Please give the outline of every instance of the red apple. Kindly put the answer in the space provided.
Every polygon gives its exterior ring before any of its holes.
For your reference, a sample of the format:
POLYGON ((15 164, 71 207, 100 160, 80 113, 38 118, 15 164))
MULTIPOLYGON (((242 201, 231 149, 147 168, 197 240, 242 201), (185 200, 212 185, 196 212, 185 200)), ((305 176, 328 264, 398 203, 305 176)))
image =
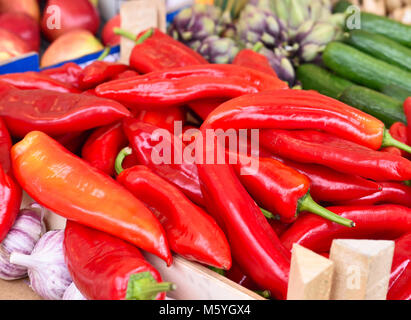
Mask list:
POLYGON ((30 49, 24 41, 18 36, 7 30, 0 28, 0 61, 8 60, 8 59, 22 55, 26 53, 30 52, 30 49))
POLYGON ((86 30, 82 30, 78 29, 65 33, 53 42, 47 49, 43 55, 41 61, 41 66, 44 67, 56 64, 61 62, 78 58, 88 54, 103 50, 104 48, 100 41, 96 38, 95 38, 93 34, 86 30))
POLYGON ((30 16, 24 13, 20 12, 11 12, 0 15, 0 27, 9 31, 17 35, 25 41, 31 51, 39 51, 40 43, 40 29, 38 23, 30 16))
POLYGON ((34 18, 37 22, 40 20, 40 12, 39 5, 37 0, 0 0, 0 13, 13 12, 22 12, 27 14, 34 18))
POLYGON ((46 37, 51 41, 53 41, 64 34, 75 29, 84 29, 89 31, 94 34, 96 34, 98 30, 100 22, 99 14, 95 6, 88 0, 77 0, 73 1, 61 0, 48 0, 43 15, 41 24, 42 30, 46 37))
POLYGON ((114 33, 113 29, 117 27, 120 28, 121 22, 121 18, 119 14, 109 20, 104 27, 102 31, 102 40, 104 44, 104 45, 113 46, 117 45, 120 43, 121 37, 118 35, 114 33))

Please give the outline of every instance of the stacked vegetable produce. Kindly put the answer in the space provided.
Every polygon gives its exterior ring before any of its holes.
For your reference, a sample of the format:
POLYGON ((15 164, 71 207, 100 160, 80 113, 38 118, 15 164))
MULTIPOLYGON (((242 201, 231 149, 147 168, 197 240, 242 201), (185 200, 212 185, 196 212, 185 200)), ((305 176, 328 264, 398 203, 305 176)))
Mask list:
MULTIPOLYGON (((173 253, 213 268, 245 286, 278 299, 286 298, 292 243, 298 243, 321 254, 328 253, 332 239, 340 238, 396 239, 396 246, 388 299, 411 299, 409 276, 411 265, 411 187, 404 182, 411 180, 410 144, 411 104, 411 98, 406 98, 402 114, 400 96, 407 96, 410 84, 408 72, 382 61, 386 50, 398 51, 397 63, 405 63, 407 48, 387 44, 378 36, 363 32, 351 32, 349 41, 380 52, 376 59, 342 42, 330 42, 325 49, 322 62, 346 80, 313 64, 302 64, 297 71, 303 86, 320 92, 293 89, 276 75, 278 70, 260 50, 266 49, 278 57, 275 45, 270 47, 266 30, 250 43, 250 48, 239 48, 235 55, 230 44, 222 51, 233 56, 233 63, 211 64, 198 52, 157 29, 148 29, 137 35, 116 28, 116 33, 136 41, 128 65, 98 60, 83 69, 72 63, 37 73, 8 74, 0 77, 0 235, 0 278, 8 280, 29 276, 32 289, 47 299, 128 299, 133 300, 164 299, 166 292, 176 288, 172 283, 164 282, 158 271, 145 260, 141 250, 159 256, 168 266, 173 263, 173 253), (240 149, 228 149, 216 140, 210 156, 237 160, 216 163, 201 161, 210 155, 210 144, 206 132, 220 130, 259 129, 259 153, 250 155, 240 149), (67 219, 65 230, 45 232, 43 222, 45 208, 67 219), (37 202, 20 212, 22 189, 37 202), (380 113, 372 112, 376 102, 390 101, 394 107, 381 106, 380 113), (178 157, 179 152, 193 156, 196 161, 178 157), (170 157, 169 161, 157 161, 160 154, 170 157), (181 132, 174 131, 176 124, 182 124, 181 132), (389 97, 376 90, 396 95, 389 97), (365 107, 359 107, 359 96, 365 107)), ((249 15, 250 10, 261 11, 268 21, 276 21, 288 43, 283 58, 299 64, 303 61, 319 61, 322 48, 336 33, 327 33, 329 37, 314 40, 314 29, 335 30, 328 18, 320 19, 316 10, 327 8, 322 1, 320 8, 308 1, 277 1, 277 5, 293 9, 288 17, 279 16, 280 11, 268 11, 262 1, 245 7, 239 15, 249 15)), ((174 28, 183 35, 191 27, 194 34, 186 34, 184 41, 191 46, 211 44, 224 33, 215 34, 216 23, 209 29, 213 8, 200 13, 196 7, 177 17, 174 28), (189 21, 194 11, 198 26, 189 21), (199 40, 199 29, 207 35, 199 40)), ((404 26, 395 24, 394 40, 407 44, 409 33, 403 31, 404 26)), ((218 19, 228 33, 240 29, 239 23, 218 19)), ((369 33, 376 18, 372 16, 368 21, 369 33)))

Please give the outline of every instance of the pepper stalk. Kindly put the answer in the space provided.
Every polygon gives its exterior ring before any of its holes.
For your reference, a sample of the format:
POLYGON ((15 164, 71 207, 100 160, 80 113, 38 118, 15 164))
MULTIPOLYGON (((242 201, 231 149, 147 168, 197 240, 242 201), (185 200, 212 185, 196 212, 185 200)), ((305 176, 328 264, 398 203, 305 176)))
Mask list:
POLYGON ((176 289, 176 287, 173 283, 167 282, 158 283, 154 278, 150 272, 143 272, 139 273, 130 275, 126 295, 126 300, 154 300, 159 293, 164 292, 168 292, 176 289))

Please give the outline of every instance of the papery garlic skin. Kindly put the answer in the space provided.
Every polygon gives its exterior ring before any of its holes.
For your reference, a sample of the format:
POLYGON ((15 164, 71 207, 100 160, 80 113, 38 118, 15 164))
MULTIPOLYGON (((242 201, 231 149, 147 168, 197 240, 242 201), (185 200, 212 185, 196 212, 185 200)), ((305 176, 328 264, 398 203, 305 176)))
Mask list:
POLYGON ((66 290, 62 298, 62 300, 87 300, 78 289, 73 281, 72 283, 66 290))
POLYGON ((41 214, 37 213, 33 208, 28 208, 20 211, 13 226, 10 230, 5 239, 0 243, 0 278, 4 280, 14 280, 24 278, 27 276, 27 267, 14 264, 9 261, 11 252, 15 252, 25 254, 31 254, 45 227, 42 221, 41 214))
POLYGON ((63 248, 64 230, 50 231, 43 235, 37 243, 30 256, 14 252, 10 255, 10 261, 16 264, 26 266, 28 270, 31 288, 43 298, 49 300, 61 300, 66 290, 72 282, 72 280, 64 260, 63 248))

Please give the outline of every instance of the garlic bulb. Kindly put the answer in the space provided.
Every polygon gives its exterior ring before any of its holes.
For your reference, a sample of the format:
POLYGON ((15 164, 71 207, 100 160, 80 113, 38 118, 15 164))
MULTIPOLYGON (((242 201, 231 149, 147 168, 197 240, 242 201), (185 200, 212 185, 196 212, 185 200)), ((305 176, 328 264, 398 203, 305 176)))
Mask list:
POLYGON ((10 262, 27 267, 31 286, 33 290, 45 299, 52 300, 61 300, 66 290, 72 282, 72 280, 64 260, 63 246, 64 234, 64 229, 57 231, 50 231, 43 235, 37 243, 30 255, 13 252, 10 257, 10 262))
POLYGON ((73 281, 71 284, 66 290, 63 295, 62 300, 87 300, 78 289, 73 281))
POLYGON ((0 278, 6 280, 13 280, 23 278, 27 276, 27 269, 25 266, 21 266, 10 263, 10 256, 11 252, 15 252, 23 254, 31 254, 32 251, 35 245, 40 238, 45 228, 42 221, 43 211, 39 214, 36 210, 36 205, 33 205, 28 208, 21 210, 13 226, 5 238, 0 245, 0 278))

